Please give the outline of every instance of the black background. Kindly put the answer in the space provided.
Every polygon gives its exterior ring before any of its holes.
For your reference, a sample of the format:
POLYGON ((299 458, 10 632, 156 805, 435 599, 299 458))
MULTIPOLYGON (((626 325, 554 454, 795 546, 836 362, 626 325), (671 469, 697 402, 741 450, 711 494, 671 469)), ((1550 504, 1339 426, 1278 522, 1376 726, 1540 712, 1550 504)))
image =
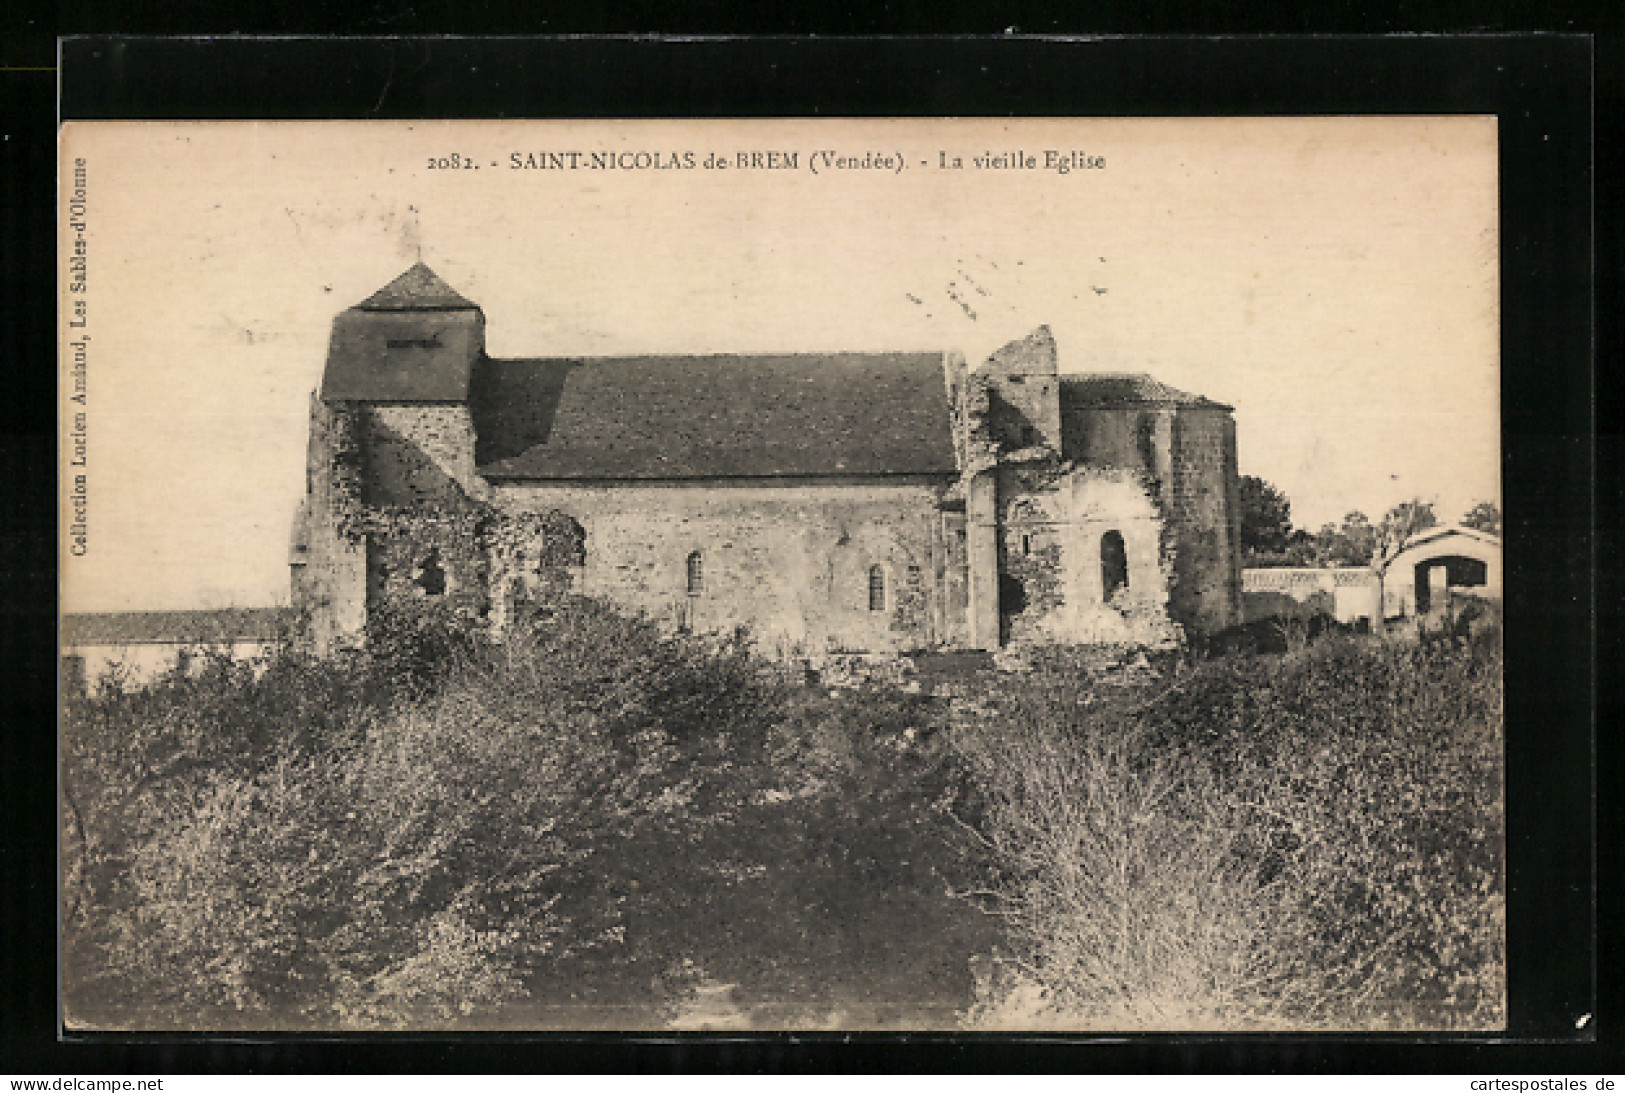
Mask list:
MULTIPOLYGON (((929 39, 232 39, 75 38, 62 42, 62 118, 302 118, 995 115, 1201 115, 1489 113, 1500 116, 1503 391, 1507 595, 1509 891, 1511 1026, 1507 1037, 1133 1037, 1115 1043, 1047 1038, 900 1036, 617 1039, 604 1037, 272 1038, 252 1044, 205 1038, 56 1037, 54 783, 55 469, 54 30, 196 31, 200 13, 181 3, 162 13, 88 4, 55 22, 13 14, 19 32, 1 41, 0 337, 8 397, 0 400, 3 599, 0 792, 6 834, 0 861, 0 1073, 50 1075, 197 1071, 866 1070, 1209 1070, 1619 1073, 1609 1022, 1620 1017, 1597 998, 1597 962, 1616 967, 1619 946, 1594 918, 1594 851, 1618 842, 1593 840, 1593 746, 1602 807, 1619 772, 1609 730, 1620 721, 1614 672, 1621 585, 1616 371, 1591 362, 1617 359, 1620 250, 1616 219, 1593 236, 1593 39, 1580 35, 1232 38, 1032 39, 1055 23, 1008 24, 1018 33, 929 39)), ((519 29, 479 22, 489 7, 444 5, 393 16, 378 9, 297 27, 374 34, 423 29, 519 29)), ((1617 29, 1551 6, 1494 25, 1444 20, 1451 29, 1601 29, 1604 63, 1617 51, 1617 29)), ((1404 24, 1335 7, 1268 30, 1393 29, 1404 24)), ((1600 149, 1618 148, 1619 72, 1605 63, 1596 84, 1600 149)), ((1153 6, 1099 25, 1139 31, 1177 28, 1177 12, 1153 6)), ((249 7, 233 13, 234 29, 295 30, 285 10, 249 7)), ((678 29, 647 10, 641 29, 717 30, 721 9, 702 9, 678 29)), ((1596 197, 1603 214, 1618 214, 1618 183, 1605 174, 1596 197)), ((930 29, 973 29, 965 12, 949 8, 930 29)), ((601 12, 571 30, 633 30, 601 12)), ((1240 16, 1201 29, 1264 29, 1240 16)), ((877 29, 853 15, 846 31, 877 29)), ((538 15, 526 29, 557 30, 538 15)))

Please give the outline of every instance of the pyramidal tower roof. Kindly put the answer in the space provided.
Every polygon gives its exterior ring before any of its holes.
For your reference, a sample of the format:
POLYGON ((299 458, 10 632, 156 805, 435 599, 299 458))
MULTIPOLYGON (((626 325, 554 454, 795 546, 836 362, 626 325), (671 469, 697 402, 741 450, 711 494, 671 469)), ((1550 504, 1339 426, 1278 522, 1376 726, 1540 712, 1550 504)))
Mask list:
POLYGON ((375 311, 428 310, 476 310, 477 306, 454 290, 431 269, 419 261, 390 283, 356 306, 358 310, 375 311))
POLYGON ((334 320, 320 397, 327 401, 390 402, 461 402, 467 397, 473 369, 483 353, 485 314, 420 262, 366 300, 339 313, 334 320))

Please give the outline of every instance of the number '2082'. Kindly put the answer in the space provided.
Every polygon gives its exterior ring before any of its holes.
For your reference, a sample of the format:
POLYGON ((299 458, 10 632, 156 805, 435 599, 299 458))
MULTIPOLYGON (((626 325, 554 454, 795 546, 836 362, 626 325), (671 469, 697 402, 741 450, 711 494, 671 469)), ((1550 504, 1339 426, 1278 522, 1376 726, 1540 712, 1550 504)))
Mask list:
POLYGON ((448 156, 428 157, 427 163, 428 169, 435 170, 478 169, 478 165, 471 157, 467 157, 457 153, 453 153, 448 156))

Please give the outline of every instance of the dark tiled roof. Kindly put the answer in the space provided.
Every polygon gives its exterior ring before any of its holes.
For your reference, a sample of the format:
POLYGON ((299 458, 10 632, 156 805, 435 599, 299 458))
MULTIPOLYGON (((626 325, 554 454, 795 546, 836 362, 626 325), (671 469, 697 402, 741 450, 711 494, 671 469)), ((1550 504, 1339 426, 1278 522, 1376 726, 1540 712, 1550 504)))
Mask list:
POLYGON ((356 308, 340 313, 334 322, 321 396, 325 401, 454 402, 467 398, 470 374, 484 342, 479 311, 441 311, 367 310, 356 308))
POLYGON ((361 310, 378 311, 403 310, 476 310, 476 305, 459 294, 423 263, 419 261, 389 284, 356 306, 361 310))
POLYGON ((207 645, 241 641, 269 641, 284 635, 295 617, 289 607, 202 610, 65 614, 62 619, 60 636, 63 646, 159 644, 190 644, 207 645))
POLYGON ((1233 408, 1204 397, 1171 387, 1144 373, 1094 373, 1062 377, 1062 395, 1067 404, 1081 406, 1104 406, 1146 404, 1177 405, 1228 410, 1233 408))
POLYGON ((596 359, 484 361, 473 395, 481 474, 503 479, 637 479, 954 473, 955 463, 941 354, 894 353, 600 358, 596 359))

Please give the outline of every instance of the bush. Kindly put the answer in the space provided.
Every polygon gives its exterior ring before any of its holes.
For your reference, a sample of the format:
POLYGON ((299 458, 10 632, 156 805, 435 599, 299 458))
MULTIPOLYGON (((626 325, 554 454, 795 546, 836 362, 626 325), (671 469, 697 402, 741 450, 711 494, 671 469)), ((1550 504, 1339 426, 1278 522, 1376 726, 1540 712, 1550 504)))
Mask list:
POLYGON ((103 1024, 154 1023, 164 1027, 384 1027, 485 1015, 523 993, 523 981, 544 957, 581 950, 613 934, 612 911, 575 923, 556 912, 561 873, 582 867, 611 834, 669 813, 694 792, 679 747, 727 737, 774 698, 738 648, 663 640, 652 628, 584 600, 526 618, 501 644, 441 615, 392 615, 378 621, 367 652, 318 661, 287 655, 255 672, 223 658, 193 678, 177 673, 141 692, 104 694, 70 703, 64 725, 65 846, 71 847, 65 937, 65 985, 69 1014, 103 1024))
POLYGON ((1206 661, 1172 684, 1108 694, 1043 677, 1016 686, 953 737, 978 786, 979 828, 1005 866, 996 906, 1011 922, 1019 956, 989 982, 976 1022, 1127 1028, 1490 1028, 1504 1021, 1500 654, 1488 643, 1397 644, 1331 637, 1295 655, 1206 661))
MULTIPOLYGON (((1499 640, 1490 614, 1408 645, 1329 635, 1286 654, 1120 665, 1117 651, 1051 651, 1028 674, 985 679, 957 706, 880 685, 833 693, 792 683, 748 652, 744 638, 671 637, 593 600, 567 598, 521 612, 500 642, 435 613, 380 617, 366 652, 245 667, 222 657, 138 691, 69 700, 63 721, 64 1003, 70 1021, 118 1028, 361 1028, 495 1024, 531 986, 580 974, 625 982, 694 954, 778 988, 797 944, 816 954, 797 975, 853 975, 848 963, 903 946, 885 928, 931 932, 985 921, 939 895, 946 884, 1005 924, 1013 953, 985 976, 972 1022, 987 1027, 1242 1028, 1495 1027, 1504 993, 1499 640), (949 845, 947 831, 975 833, 970 855, 949 845)), ((933 975, 987 941, 956 947, 933 975)))

